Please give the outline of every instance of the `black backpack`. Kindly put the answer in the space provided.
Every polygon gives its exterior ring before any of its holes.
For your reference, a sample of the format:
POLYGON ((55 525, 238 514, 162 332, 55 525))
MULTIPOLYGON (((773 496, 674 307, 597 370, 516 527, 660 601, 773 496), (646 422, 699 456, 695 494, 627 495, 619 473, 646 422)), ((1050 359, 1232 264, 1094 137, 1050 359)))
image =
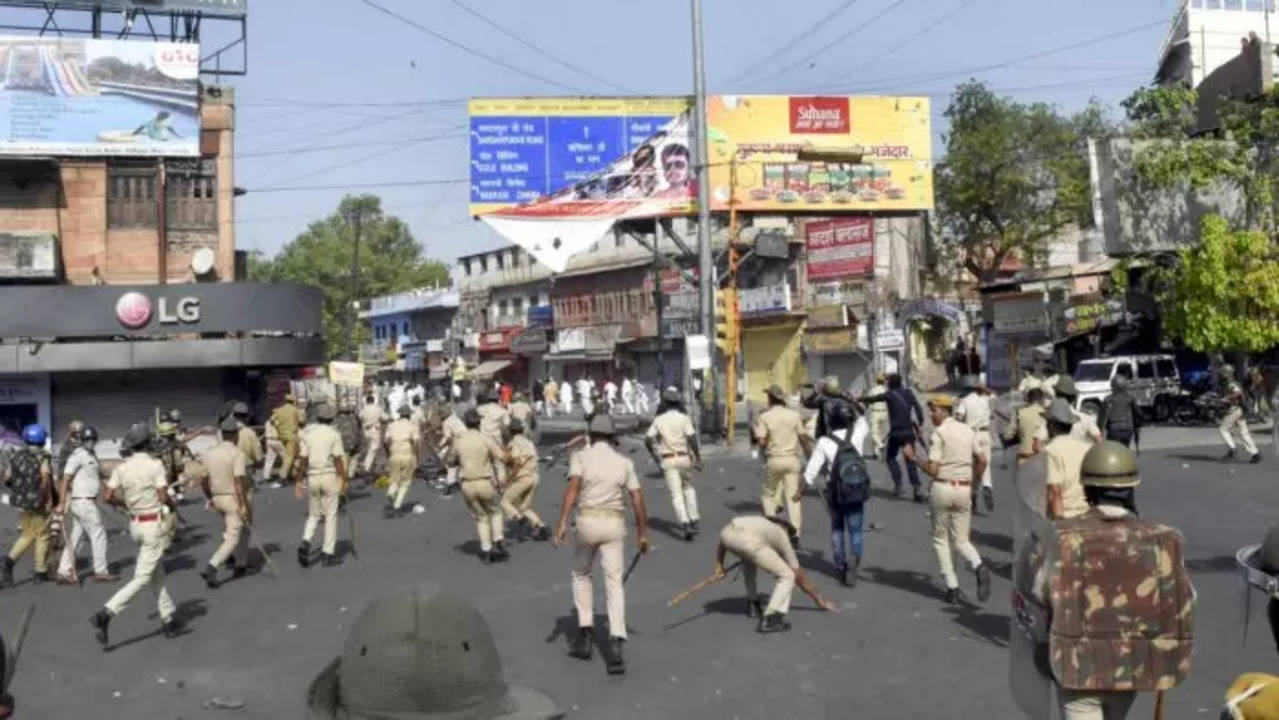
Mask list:
POLYGON ((830 469, 828 486, 832 504, 839 507, 866 502, 870 496, 870 478, 863 458, 856 448, 846 440, 839 439, 832 435, 838 447, 830 469))
POLYGON ((11 455, 8 485, 10 489, 10 504, 22 510, 37 511, 44 509, 44 498, 41 485, 41 469, 44 459, 42 451, 27 448, 19 450, 11 455))

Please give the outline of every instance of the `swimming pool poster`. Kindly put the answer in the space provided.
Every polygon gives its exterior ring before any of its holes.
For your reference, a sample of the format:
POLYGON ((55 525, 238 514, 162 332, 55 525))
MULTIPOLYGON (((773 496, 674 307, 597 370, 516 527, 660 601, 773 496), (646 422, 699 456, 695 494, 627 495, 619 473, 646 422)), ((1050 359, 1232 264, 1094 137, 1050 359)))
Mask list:
POLYGON ((0 36, 0 155, 157 156, 199 156, 199 45, 191 43, 179 43, 65 38, 0 36))

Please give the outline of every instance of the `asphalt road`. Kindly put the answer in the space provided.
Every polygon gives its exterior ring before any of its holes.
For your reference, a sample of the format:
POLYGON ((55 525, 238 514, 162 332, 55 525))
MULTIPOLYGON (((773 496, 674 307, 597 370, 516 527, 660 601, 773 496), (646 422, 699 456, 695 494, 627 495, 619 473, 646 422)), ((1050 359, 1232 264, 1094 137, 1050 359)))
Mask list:
MULTIPOLYGON (((27 604, 39 606, 13 686, 20 718, 134 717, 145 718, 298 718, 310 679, 338 652, 346 631, 366 602, 387 589, 428 579, 472 597, 495 633, 508 680, 540 686, 580 718, 756 718, 1019 717, 1006 686, 1011 505, 1006 480, 997 476, 997 512, 975 520, 973 538, 995 571, 995 592, 986 607, 945 607, 923 506, 881 496, 871 504, 861 584, 850 591, 830 579, 828 524, 819 501, 806 499, 803 562, 843 612, 822 614, 797 590, 788 634, 759 636, 746 618, 741 579, 713 586, 673 609, 667 600, 711 571, 717 531, 736 512, 756 512, 760 469, 743 453, 723 453, 710 460, 700 485, 704 533, 691 545, 672 537, 671 504, 641 449, 634 456, 643 472, 656 546, 628 583, 628 675, 608 678, 599 655, 589 664, 566 657, 564 630, 573 628, 569 582, 570 551, 542 543, 515 544, 511 563, 489 567, 477 561, 474 528, 459 498, 443 499, 419 483, 409 497, 425 504, 425 512, 386 522, 378 495, 353 501, 360 560, 347 555, 339 568, 300 569, 292 558, 305 511, 289 490, 263 490, 256 505, 261 539, 270 548, 281 575, 256 574, 207 591, 197 574, 221 535, 220 523, 194 503, 183 510, 196 528, 169 561, 169 589, 190 624, 176 641, 160 637, 151 598, 144 595, 112 623, 112 648, 106 653, 95 643, 87 618, 117 587, 88 584, 79 589, 29 583, 30 558, 18 564, 18 586, 0 591, 0 624, 9 640, 27 604), (244 703, 237 711, 201 707, 214 697, 244 703)), ((1215 717, 1225 688, 1239 672, 1273 669, 1275 658, 1260 597, 1253 599, 1251 635, 1242 643, 1242 590, 1232 557, 1239 546, 1258 541, 1279 510, 1274 458, 1259 466, 1218 463, 1219 448, 1182 442, 1175 448, 1145 452, 1139 502, 1144 515, 1181 527, 1199 598, 1193 675, 1166 698, 1168 718, 1215 717)), ((564 465, 545 473, 535 507, 549 523, 556 517, 564 465)), ((120 516, 109 512, 111 559, 129 573, 134 552, 120 516)), ((2 507, 0 540, 11 543, 17 514, 2 507)), ((1150 717, 1153 698, 1143 697, 1131 717, 1150 717)), ((883 463, 871 463, 880 488, 888 485, 883 463)), ((961 571, 961 582, 973 596, 973 574, 961 571)), ((1205 429, 1199 443, 1213 442, 1205 429)))

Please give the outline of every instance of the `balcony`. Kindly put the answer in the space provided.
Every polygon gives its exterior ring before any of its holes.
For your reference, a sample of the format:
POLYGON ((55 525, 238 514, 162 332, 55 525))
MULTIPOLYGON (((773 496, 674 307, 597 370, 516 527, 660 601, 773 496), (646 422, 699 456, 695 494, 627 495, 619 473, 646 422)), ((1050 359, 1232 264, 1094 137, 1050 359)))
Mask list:
POLYGON ((609 324, 642 323, 651 318, 650 324, 655 323, 655 308, 652 290, 633 289, 569 296, 552 299, 555 328, 609 324))
POLYGON ((497 330, 511 328, 521 328, 526 325, 524 312, 519 313, 492 316, 492 321, 490 324, 490 329, 497 330))

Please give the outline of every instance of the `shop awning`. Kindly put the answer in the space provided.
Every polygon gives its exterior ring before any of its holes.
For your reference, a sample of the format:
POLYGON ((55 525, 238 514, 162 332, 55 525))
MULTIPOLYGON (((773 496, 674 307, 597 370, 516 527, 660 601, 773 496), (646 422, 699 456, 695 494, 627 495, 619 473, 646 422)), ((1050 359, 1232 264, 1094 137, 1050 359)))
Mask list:
POLYGON ((475 368, 470 374, 473 379, 489 379, 512 364, 512 360, 507 360, 491 360, 485 361, 475 368))

